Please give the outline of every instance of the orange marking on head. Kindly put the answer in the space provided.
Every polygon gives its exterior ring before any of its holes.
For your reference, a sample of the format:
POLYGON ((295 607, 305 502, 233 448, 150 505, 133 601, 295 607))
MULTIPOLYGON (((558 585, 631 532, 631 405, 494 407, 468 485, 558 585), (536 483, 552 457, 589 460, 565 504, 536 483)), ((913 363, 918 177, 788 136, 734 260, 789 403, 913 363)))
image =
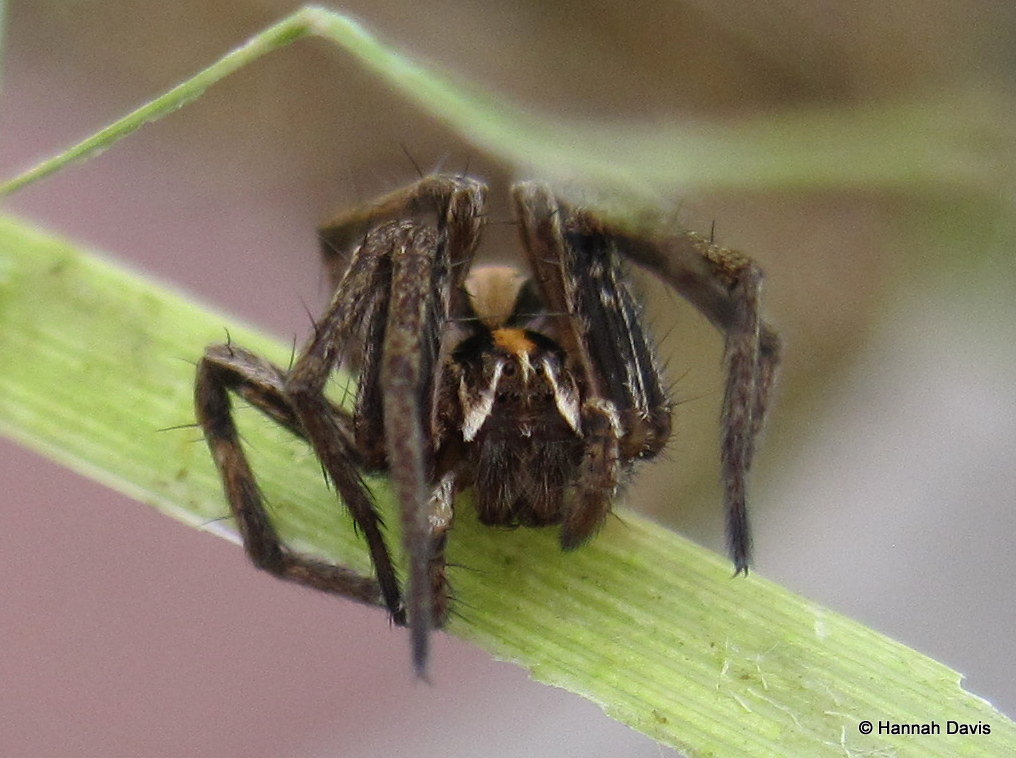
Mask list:
POLYGON ((536 346, 526 335, 524 329, 514 328, 501 328, 493 331, 492 334, 495 346, 500 349, 506 352, 517 355, 528 355, 536 350, 536 346))

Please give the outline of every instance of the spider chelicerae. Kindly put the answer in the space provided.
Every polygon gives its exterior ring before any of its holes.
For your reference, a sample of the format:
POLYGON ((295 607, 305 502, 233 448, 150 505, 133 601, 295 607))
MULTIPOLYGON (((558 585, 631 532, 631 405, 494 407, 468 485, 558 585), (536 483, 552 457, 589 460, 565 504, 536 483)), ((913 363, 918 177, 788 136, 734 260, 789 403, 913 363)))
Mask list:
POLYGON ((558 526, 562 549, 575 549, 601 528, 618 488, 637 461, 655 457, 670 438, 672 406, 623 271, 625 259, 647 268, 700 310, 725 336, 726 385, 722 416, 721 464, 729 550, 737 573, 748 571, 751 546, 745 483, 778 361, 779 339, 759 315, 761 271, 750 259, 692 232, 653 222, 635 232, 555 196, 544 184, 519 183, 511 191, 530 277, 509 268, 471 265, 484 222, 485 185, 467 176, 433 175, 343 215, 319 231, 335 295, 291 369, 284 370, 233 343, 209 346, 198 366, 195 393, 197 413, 250 560, 276 576, 387 609, 397 624, 410 626, 414 667, 425 671, 430 630, 442 626, 450 608, 445 556, 455 494, 470 486, 480 522, 497 526, 558 526), (235 393, 311 446, 367 543, 376 576, 369 576, 293 551, 282 544, 268 516, 233 422, 230 393, 235 393), (360 475, 387 471, 400 506, 409 565, 406 592, 402 592, 376 509, 360 475), (343 360, 359 367, 356 400, 351 412, 332 403, 323 392, 332 373, 343 360))

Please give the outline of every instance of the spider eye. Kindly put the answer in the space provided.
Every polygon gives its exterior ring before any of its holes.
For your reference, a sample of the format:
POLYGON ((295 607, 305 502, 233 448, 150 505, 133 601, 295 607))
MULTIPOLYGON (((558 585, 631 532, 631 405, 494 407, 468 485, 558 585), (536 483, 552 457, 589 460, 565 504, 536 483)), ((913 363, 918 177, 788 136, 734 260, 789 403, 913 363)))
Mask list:
POLYGON ((510 377, 514 375, 516 371, 516 366, 513 362, 508 362, 504 364, 502 371, 502 375, 510 377))

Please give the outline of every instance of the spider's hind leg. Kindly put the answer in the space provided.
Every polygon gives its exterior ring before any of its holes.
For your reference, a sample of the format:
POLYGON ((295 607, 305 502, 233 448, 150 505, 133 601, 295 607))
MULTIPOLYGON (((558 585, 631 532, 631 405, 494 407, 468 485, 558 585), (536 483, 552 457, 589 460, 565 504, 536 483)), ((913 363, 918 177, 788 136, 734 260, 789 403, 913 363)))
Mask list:
MULTIPOLYGON (((295 435, 305 439, 305 433, 283 389, 284 374, 279 368, 244 349, 233 345, 211 345, 199 363, 195 388, 195 401, 197 416, 222 479, 227 499, 238 526, 246 553, 256 566, 278 577, 316 589, 343 596, 365 604, 386 606, 398 624, 405 622, 397 581, 389 559, 375 562, 378 578, 367 577, 345 567, 328 563, 290 550, 283 544, 269 518, 254 476, 241 445, 234 421, 230 393, 235 393, 295 435)), ((346 481, 336 482, 345 503, 359 503, 367 512, 353 515, 368 541, 375 542, 387 554, 379 529, 380 525, 368 494, 354 473, 346 481)), ((346 413, 329 404, 330 425, 336 430, 335 442, 352 467, 356 458, 352 447, 351 422, 346 413)))

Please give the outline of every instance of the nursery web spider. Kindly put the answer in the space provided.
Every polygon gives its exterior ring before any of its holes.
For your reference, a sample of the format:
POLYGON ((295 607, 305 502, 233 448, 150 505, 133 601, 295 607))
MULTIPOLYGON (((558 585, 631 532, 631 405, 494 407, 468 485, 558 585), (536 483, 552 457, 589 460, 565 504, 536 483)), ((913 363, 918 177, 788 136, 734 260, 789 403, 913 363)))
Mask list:
POLYGON ((291 369, 285 371, 235 344, 210 345, 198 365, 195 394, 197 413, 250 560, 276 576, 387 609, 397 624, 410 626, 414 666, 424 673, 430 631, 442 625, 450 609, 445 554, 456 492, 471 486, 480 522, 500 526, 558 526, 562 549, 577 548, 602 526, 616 491, 636 461, 657 456, 671 435, 671 404, 623 272, 623 258, 649 269, 699 309, 726 336, 721 455, 728 542, 736 572, 748 572, 751 543, 744 486, 778 360, 779 339, 759 315, 761 271, 749 258, 691 232, 656 229, 634 233, 557 197, 539 183, 520 183, 511 189, 530 278, 504 267, 470 267, 484 222, 485 185, 464 176, 433 175, 342 216, 319 231, 335 295, 291 369), (293 551, 281 543, 265 509, 232 419, 231 392, 310 444, 367 543, 376 576, 366 576, 293 551), (404 597, 373 501, 360 479, 363 472, 387 471, 401 508, 409 567, 404 597), (352 413, 328 401, 323 390, 334 368, 345 359, 358 366, 359 383, 352 413))

